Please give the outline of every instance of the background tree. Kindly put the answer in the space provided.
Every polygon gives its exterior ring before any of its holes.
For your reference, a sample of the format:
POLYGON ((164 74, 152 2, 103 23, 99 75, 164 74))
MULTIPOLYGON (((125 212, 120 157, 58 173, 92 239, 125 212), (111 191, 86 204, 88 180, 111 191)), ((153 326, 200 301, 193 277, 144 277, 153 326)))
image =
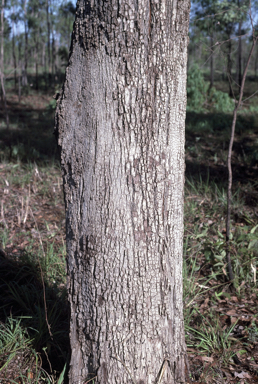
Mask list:
MULTIPOLYGON (((205 46, 209 46, 208 53, 209 51, 209 57, 208 59, 210 63, 210 88, 212 88, 214 83, 214 56, 213 52, 215 47, 214 44, 214 40, 216 28, 214 17, 211 17, 211 15, 215 14, 218 8, 218 1, 212 0, 204 0, 198 1, 193 2, 198 5, 195 9, 195 18, 194 23, 199 30, 206 35, 210 42, 205 46)), ((204 42, 199 41, 200 45, 204 42)))
POLYGON ((59 6, 58 14, 57 31, 60 37, 59 41, 59 45, 58 54, 62 63, 66 68, 68 61, 69 52, 71 36, 71 32, 74 21, 75 13, 76 9, 74 5, 71 1, 67 1, 69 2, 64 3, 59 6))
POLYGON ((27 75, 28 57, 28 29, 27 10, 27 0, 23 0, 23 6, 22 4, 23 12, 24 31, 25 44, 24 42, 24 58, 22 72, 22 84, 23 86, 27 87, 28 83, 27 75))
POLYGON ((111 2, 105 3, 79 1, 72 41, 71 53, 64 86, 57 110, 56 129, 61 150, 61 159, 64 182, 67 224, 68 292, 71 312, 70 331, 71 348, 70 383, 77 384, 94 378, 98 383, 151 383, 161 381, 168 384, 185 382, 185 351, 182 293, 183 198, 184 176, 184 135, 186 100, 186 80, 188 29, 190 1, 151 2, 144 0, 137 3, 127 0, 117 5, 111 2))
POLYGON ((4 43, 4 51, 3 64, 6 72, 12 77, 14 73, 15 90, 19 82, 19 94, 23 88, 28 93, 28 86, 39 90, 43 75, 46 90, 54 87, 58 79, 62 78, 64 70, 62 66, 65 61, 67 64, 70 41, 75 12, 75 7, 72 2, 53 0, 43 1, 29 0, 21 1, 13 0, 9 4, 4 6, 4 11, 10 6, 10 10, 6 14, 5 22, 4 43), (30 74, 34 75, 28 81, 28 67, 30 74))
POLYGON ((4 14, 5 6, 5 2, 6 1, 2 0, 1 5, 1 33, 0 54, 0 70, 1 88, 2 94, 1 92, 1 97, 5 113, 6 123, 7 129, 9 129, 9 116, 7 106, 6 96, 5 85, 4 64, 4 39, 6 34, 10 35, 9 34, 9 26, 6 22, 4 14))
POLYGON ((14 0, 12 3, 11 11, 12 10, 10 17, 12 25, 12 55, 13 59, 14 75, 14 80, 15 92, 17 89, 17 57, 16 48, 15 50, 16 43, 15 28, 17 28, 17 24, 19 20, 19 15, 17 11, 17 5, 14 0))
POLYGON ((233 96, 232 89, 232 83, 234 80, 232 76, 233 49, 238 53, 237 70, 238 76, 237 80, 240 87, 241 82, 241 67, 242 55, 241 34, 245 34, 245 30, 241 28, 243 24, 247 19, 247 14, 249 1, 245 0, 241 1, 207 0, 196 1, 194 1, 195 7, 193 11, 194 15, 193 22, 195 26, 201 31, 202 37, 199 41, 199 45, 205 44, 208 57, 207 60, 210 64, 210 89, 214 83, 214 61, 215 51, 220 47, 222 54, 221 56, 226 63, 225 68, 229 83, 229 94, 231 98, 233 96), (235 48, 235 42, 231 38, 238 34, 238 47, 235 48), (205 39, 210 39, 208 44, 205 39))

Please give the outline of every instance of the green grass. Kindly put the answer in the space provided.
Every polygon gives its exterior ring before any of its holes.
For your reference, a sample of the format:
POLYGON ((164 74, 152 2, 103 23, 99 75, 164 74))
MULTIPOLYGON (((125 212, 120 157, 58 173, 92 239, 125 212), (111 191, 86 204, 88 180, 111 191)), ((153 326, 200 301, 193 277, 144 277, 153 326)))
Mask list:
MULTIPOLYGON (((5 250, 6 256, 0 257, 0 320, 7 331, 6 335, 14 333, 13 339, 17 341, 17 347, 22 353, 15 349, 10 350, 4 349, 0 356, 0 381, 8 380, 13 383, 62 383, 65 372, 64 367, 68 360, 69 353, 68 320, 68 308, 65 288, 66 284, 64 226, 64 212, 60 170, 58 164, 53 160, 47 163, 43 160, 40 164, 33 163, 11 162, 2 163, 0 170, 0 180, 5 189, 2 200, 4 220, 0 240, 0 247, 5 250), (18 331, 21 337, 16 337, 18 331), (16 329, 13 324, 17 325, 16 329)), ((2 342, 3 348, 9 348, 6 337, 2 342)))
POLYGON ((201 314, 198 313, 198 309, 196 307, 195 311, 199 314, 201 323, 199 326, 199 329, 188 326, 185 327, 186 333, 187 345, 190 347, 194 347, 202 354, 217 357, 223 361, 221 362, 227 364, 229 359, 231 359, 234 354, 232 350, 233 338, 231 335, 234 328, 235 328, 235 324, 226 328, 225 330, 221 328, 220 322, 218 317, 215 318, 215 320, 210 321, 205 317, 201 314))
MULTIPOLYGON (((257 184, 241 186, 240 182, 234 190, 233 203, 231 250, 232 263, 235 279, 233 288, 227 283, 225 231, 226 203, 226 184, 214 182, 208 173, 206 180, 203 176, 187 178, 185 186, 185 221, 184 264, 183 272, 184 280, 184 312, 187 348, 193 359, 192 371, 194 380, 205 380, 205 382, 223 382, 221 378, 217 378, 217 366, 223 372, 234 365, 234 357, 239 355, 244 343, 254 344, 257 339, 257 317, 251 322, 247 322, 247 328, 241 319, 239 327, 244 329, 239 333, 238 323, 239 315, 230 314, 230 309, 238 308, 240 314, 242 305, 248 313, 256 310, 255 302, 248 304, 250 297, 257 297, 257 283, 256 278, 258 247, 258 219, 254 211, 243 197, 243 188, 248 193, 254 193, 257 184), (194 356, 203 356, 203 360, 198 367, 194 356), (210 364, 209 372, 204 369, 205 364, 210 364), (216 311, 220 305, 222 310, 216 311)), ((250 352, 246 352, 241 358, 251 358, 250 352)))

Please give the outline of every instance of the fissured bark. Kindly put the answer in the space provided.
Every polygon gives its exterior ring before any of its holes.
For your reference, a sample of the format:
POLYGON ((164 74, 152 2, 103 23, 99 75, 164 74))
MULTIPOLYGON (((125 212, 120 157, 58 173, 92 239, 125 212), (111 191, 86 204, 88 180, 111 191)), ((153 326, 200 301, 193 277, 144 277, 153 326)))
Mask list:
POLYGON ((129 0, 87 1, 79 0, 72 39, 70 58, 63 90, 58 101, 56 117, 56 131, 60 148, 66 208, 68 289, 71 312, 70 328, 71 356, 69 379, 71 384, 83 384, 94 378, 94 383, 109 384, 175 384, 185 382, 185 350, 182 293, 183 196, 184 176, 184 136, 186 101, 186 77, 188 30, 190 0, 129 0))

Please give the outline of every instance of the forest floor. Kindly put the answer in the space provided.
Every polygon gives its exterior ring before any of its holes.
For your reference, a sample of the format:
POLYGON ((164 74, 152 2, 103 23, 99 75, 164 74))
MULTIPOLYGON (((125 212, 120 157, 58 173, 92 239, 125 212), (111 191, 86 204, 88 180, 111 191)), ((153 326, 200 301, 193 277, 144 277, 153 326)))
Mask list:
MULTIPOLYGON (((227 177, 226 160, 232 115, 220 113, 187 113, 186 130, 185 238, 184 243, 184 304, 186 339, 190 372, 189 383, 258 383, 258 302, 256 277, 258 249, 258 124, 257 111, 249 105, 239 114, 232 160, 233 168, 233 194, 231 251, 235 280, 233 285, 228 284, 225 259, 225 229, 227 177)), ((20 103, 13 91, 9 90, 7 94, 11 128, 6 129, 3 114, 0 110, 0 155, 2 161, 0 165, 1 201, 0 224, 1 228, 0 243, 0 383, 61 383, 69 356, 69 336, 68 313, 65 286, 65 223, 62 182, 55 141, 53 137, 54 93, 41 93, 31 90, 27 96, 23 95, 20 103)))

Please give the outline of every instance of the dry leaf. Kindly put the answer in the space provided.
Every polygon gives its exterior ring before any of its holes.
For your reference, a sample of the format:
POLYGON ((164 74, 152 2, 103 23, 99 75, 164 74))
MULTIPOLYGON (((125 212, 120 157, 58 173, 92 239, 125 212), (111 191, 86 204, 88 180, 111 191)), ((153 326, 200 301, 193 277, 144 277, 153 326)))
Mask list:
POLYGON ((234 376, 241 379, 248 378, 246 379, 250 379, 253 377, 251 376, 246 372, 242 371, 241 373, 234 372, 234 376))
POLYGON ((227 312, 225 313, 229 316, 232 316, 236 314, 236 310, 234 309, 232 309, 227 312))
POLYGON ((196 352, 196 349, 189 347, 187 347, 187 352, 196 352))
POLYGON ((239 301, 237 297, 236 296, 232 296, 231 299, 233 302, 238 302, 239 301))
POLYGON ((27 373, 27 378, 29 379, 33 379, 33 373, 29 371, 27 373))
POLYGON ((211 363, 215 360, 211 357, 205 356, 203 356, 201 357, 202 361, 203 361, 211 363))
POLYGON ((208 306, 209 298, 210 297, 207 297, 204 302, 200 307, 201 308, 206 308, 208 306))
POLYGON ((230 317, 231 325, 235 324, 238 320, 238 318, 236 317, 232 317, 234 316, 230 317))

